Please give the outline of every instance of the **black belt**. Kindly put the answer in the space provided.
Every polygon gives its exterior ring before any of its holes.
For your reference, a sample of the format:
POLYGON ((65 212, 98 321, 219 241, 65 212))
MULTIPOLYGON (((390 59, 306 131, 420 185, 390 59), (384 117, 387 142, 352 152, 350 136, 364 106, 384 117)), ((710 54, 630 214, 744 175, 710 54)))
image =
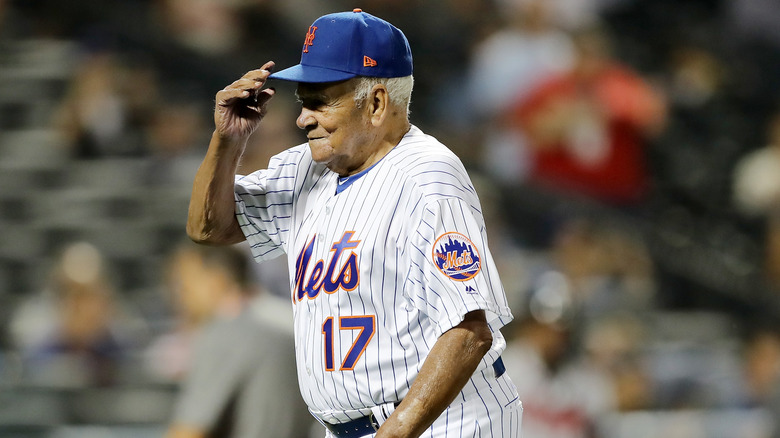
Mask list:
MULTIPOLYGON (((360 438, 375 433, 379 428, 379 424, 372 412, 368 415, 345 423, 335 424, 331 424, 326 422, 322 422, 327 429, 335 436, 341 438, 360 438)), ((500 356, 492 365, 497 378, 504 374, 506 369, 500 356)))
POLYGON ((337 424, 331 424, 326 422, 322 422, 331 433, 337 437, 342 438, 358 438, 375 433, 378 429, 379 425, 375 418, 373 412, 368 415, 345 423, 337 424))
POLYGON ((493 364, 492 366, 494 370, 496 379, 500 377, 504 374, 506 370, 505 366, 501 357, 499 357, 493 364))

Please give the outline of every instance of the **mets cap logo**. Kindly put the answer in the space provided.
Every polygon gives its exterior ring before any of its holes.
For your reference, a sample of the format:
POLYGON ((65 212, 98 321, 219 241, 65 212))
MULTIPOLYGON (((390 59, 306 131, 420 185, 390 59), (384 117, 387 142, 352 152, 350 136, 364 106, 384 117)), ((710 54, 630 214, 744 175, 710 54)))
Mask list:
POLYGON ((307 32, 304 43, 303 48, 303 52, 308 54, 309 50, 309 46, 313 46, 314 45, 315 33, 317 29, 317 26, 310 26, 307 32))
POLYGON ((458 281, 466 281, 475 277, 479 272, 481 268, 481 258, 473 243, 465 236, 459 233, 453 232, 448 232, 437 238, 433 246, 433 259, 438 268, 444 275, 453 280, 458 281))

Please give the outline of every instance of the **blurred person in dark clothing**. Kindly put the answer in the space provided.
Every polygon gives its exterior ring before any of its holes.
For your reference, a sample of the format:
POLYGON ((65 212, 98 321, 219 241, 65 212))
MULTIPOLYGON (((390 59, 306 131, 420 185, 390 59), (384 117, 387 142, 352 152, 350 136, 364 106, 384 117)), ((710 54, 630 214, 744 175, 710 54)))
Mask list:
POLYGON ((745 124, 741 120, 747 116, 732 99, 730 95, 734 74, 733 67, 717 52, 701 44, 681 42, 673 47, 664 62, 663 69, 663 86, 668 97, 669 107, 668 121, 662 134, 654 140, 653 148, 649 153, 653 162, 653 172, 660 194, 670 198, 685 199, 691 204, 704 205, 717 209, 728 202, 729 180, 723 177, 724 173, 730 173, 741 147, 739 143, 746 139, 745 124))
POLYGON ((549 272, 538 281, 527 305, 526 316, 517 323, 504 355, 508 373, 516 383, 524 405, 523 429, 525 437, 566 438, 592 438, 600 420, 609 414, 649 408, 652 401, 651 381, 638 354, 642 346, 643 326, 632 316, 613 314, 587 318, 575 309, 564 279, 557 273, 549 272))
POLYGON ((137 345, 138 340, 121 302, 114 289, 103 254, 95 247, 85 242, 77 242, 68 246, 63 252, 54 269, 51 289, 40 296, 33 296, 17 308, 12 320, 11 326, 17 346, 23 354, 26 378, 35 383, 59 386, 102 386, 118 383, 122 366, 129 359, 129 355, 137 345))
MULTIPOLYGON (((604 391, 582 391, 584 382, 568 372, 575 349, 574 335, 567 292, 563 289, 548 285, 535 291, 526 305, 526 316, 517 321, 503 356, 507 367, 507 372, 516 384, 524 406, 523 435, 529 437, 566 438, 588 438, 593 425, 593 419, 588 409, 599 409, 599 403, 591 403, 593 397, 599 398, 604 391)), ((600 383, 591 379, 588 388, 598 387, 600 383)))
POLYGON ((53 124, 65 141, 73 158, 88 159, 123 156, 142 156, 147 153, 142 134, 144 128, 149 122, 148 115, 153 113, 152 109, 159 101, 156 77, 148 67, 127 65, 128 58, 111 51, 98 50, 94 52, 81 54, 84 58, 68 84, 64 97, 55 110, 53 124))

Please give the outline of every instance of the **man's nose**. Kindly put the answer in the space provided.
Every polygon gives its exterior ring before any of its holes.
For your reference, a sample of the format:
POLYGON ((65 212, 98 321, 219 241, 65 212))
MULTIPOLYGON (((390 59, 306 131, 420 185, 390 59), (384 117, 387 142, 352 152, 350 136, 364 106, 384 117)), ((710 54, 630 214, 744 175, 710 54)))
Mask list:
POLYGON ((301 107, 301 112, 298 117, 296 121, 297 126, 301 129, 306 129, 306 127, 316 125, 316 120, 313 116, 313 112, 305 107, 301 107))

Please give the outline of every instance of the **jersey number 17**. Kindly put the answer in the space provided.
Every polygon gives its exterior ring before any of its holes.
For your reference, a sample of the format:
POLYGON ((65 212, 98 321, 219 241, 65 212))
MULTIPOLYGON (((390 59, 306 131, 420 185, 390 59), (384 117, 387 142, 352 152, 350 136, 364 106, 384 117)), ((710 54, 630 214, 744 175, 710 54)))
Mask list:
MULTIPOLYGON (((368 316, 347 316, 339 318, 339 330, 360 330, 351 347, 343 360, 339 370, 352 370, 375 333, 375 316, 370 315, 368 316)), ((322 333, 324 337, 324 351, 325 369, 328 371, 334 371, 334 317, 328 317, 322 325, 322 333)))

